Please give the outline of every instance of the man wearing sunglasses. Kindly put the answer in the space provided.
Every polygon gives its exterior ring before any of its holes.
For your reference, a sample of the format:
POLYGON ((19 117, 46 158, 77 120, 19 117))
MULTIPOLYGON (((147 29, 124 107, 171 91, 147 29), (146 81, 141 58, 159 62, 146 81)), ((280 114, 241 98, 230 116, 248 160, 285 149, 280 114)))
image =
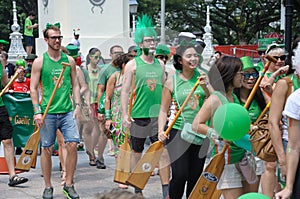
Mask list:
POLYGON ((75 170, 77 163, 77 144, 80 142, 78 129, 75 118, 77 119, 80 109, 80 92, 76 76, 76 68, 74 59, 60 51, 62 38, 60 29, 60 23, 53 24, 47 24, 43 33, 45 41, 48 46, 48 50, 34 61, 32 67, 30 90, 31 97, 34 109, 34 120, 36 124, 40 129, 41 145, 42 149, 41 158, 41 165, 45 186, 42 198, 47 199, 53 199, 53 187, 51 181, 52 162, 51 157, 57 129, 61 131, 64 137, 65 146, 67 151, 65 164, 66 170, 66 179, 63 188, 63 192, 68 198, 79 199, 79 196, 74 188, 73 179, 75 170), (44 121, 42 119, 42 114, 44 114, 59 76, 62 70, 62 62, 70 63, 70 67, 66 67, 62 80, 59 85, 52 102, 50 108, 44 121), (74 101, 75 107, 73 108, 72 98, 74 101), (42 98, 38 97, 41 92, 42 98))

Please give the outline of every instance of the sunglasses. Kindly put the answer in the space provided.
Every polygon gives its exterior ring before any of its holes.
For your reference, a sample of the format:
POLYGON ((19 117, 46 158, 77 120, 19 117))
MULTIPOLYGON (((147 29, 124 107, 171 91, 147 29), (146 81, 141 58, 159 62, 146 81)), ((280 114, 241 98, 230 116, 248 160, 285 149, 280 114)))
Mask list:
POLYGON ((168 60, 169 57, 166 55, 157 55, 156 58, 161 60, 166 59, 164 60, 168 60))
POLYGON ((92 55, 91 57, 95 58, 96 59, 100 59, 102 57, 100 56, 96 56, 92 55))
POLYGON ((272 56, 276 59, 279 60, 280 58, 281 61, 285 61, 286 57, 286 55, 281 55, 283 56, 272 56))
POLYGON ((63 39, 63 36, 50 36, 52 37, 47 37, 54 40, 58 40, 56 39, 61 40, 63 39))
POLYGON ((265 54, 265 51, 258 51, 258 54, 261 55, 265 54))
POLYGON ((254 79, 258 78, 259 74, 255 72, 251 73, 244 73, 243 75, 245 80, 246 79, 250 79, 251 75, 254 79))

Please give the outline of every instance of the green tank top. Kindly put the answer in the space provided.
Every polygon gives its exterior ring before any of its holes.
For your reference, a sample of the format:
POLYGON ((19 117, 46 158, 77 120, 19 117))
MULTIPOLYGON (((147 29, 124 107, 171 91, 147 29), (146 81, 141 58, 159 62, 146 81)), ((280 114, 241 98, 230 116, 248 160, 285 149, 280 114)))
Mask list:
MULTIPOLYGON (((182 79, 179 75, 179 71, 176 71, 176 73, 173 77, 173 83, 172 100, 175 104, 175 109, 174 113, 170 113, 175 116, 188 95, 194 86, 194 85, 197 81, 197 79, 200 75, 199 71, 195 68, 193 77, 187 81, 182 79)), ((182 130, 184 123, 192 123, 197 114, 202 106, 204 102, 205 97, 205 93, 201 86, 198 86, 191 98, 189 100, 187 104, 181 114, 176 121, 173 127, 175 129, 182 130)))
POLYGON ((135 94, 135 98, 134 105, 132 111, 132 118, 147 118, 158 117, 161 101, 163 83, 162 82, 164 72, 162 67, 157 59, 154 59, 154 64, 148 64, 143 61, 140 57, 135 57, 136 65, 136 69, 135 88, 136 86, 135 94))
MULTIPOLYGON (((3 67, 0 61, 0 88, 2 88, 2 81, 3 75, 3 71, 2 67, 3 67)), ((4 106, 4 103, 3 102, 2 97, 0 97, 0 106, 4 106)))
POLYGON ((95 76, 91 73, 89 73, 89 79, 90 79, 89 83, 90 95, 91 97, 90 102, 91 104, 96 103, 97 103, 97 99, 98 89, 97 84, 98 86, 98 76, 99 75, 95 76))
POLYGON ((294 74, 290 74, 289 77, 291 80, 293 85, 292 92, 297 90, 300 86, 300 83, 296 75, 294 74))
MULTIPOLYGON (((55 61, 51 60, 47 52, 43 53, 43 63, 41 73, 41 83, 42 97, 41 106, 42 112, 44 112, 48 103, 55 86, 57 80, 62 70, 62 65, 59 63, 64 62, 69 63, 68 59, 65 53, 61 52, 61 58, 59 61, 55 61)), ((71 86, 71 71, 70 67, 66 67, 63 77, 54 97, 52 103, 48 112, 48 114, 66 113, 72 110, 71 86)))

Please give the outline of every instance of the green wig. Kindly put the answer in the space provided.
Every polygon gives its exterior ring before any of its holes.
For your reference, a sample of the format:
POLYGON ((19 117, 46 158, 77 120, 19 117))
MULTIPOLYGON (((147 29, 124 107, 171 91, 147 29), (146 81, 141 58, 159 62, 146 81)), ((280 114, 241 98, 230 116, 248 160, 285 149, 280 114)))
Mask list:
POLYGON ((153 38, 157 39, 157 34, 154 28, 152 23, 152 19, 151 17, 146 15, 147 14, 143 14, 142 17, 138 17, 136 28, 136 30, 134 34, 134 41, 137 45, 138 44, 142 43, 144 37, 155 37, 153 38))

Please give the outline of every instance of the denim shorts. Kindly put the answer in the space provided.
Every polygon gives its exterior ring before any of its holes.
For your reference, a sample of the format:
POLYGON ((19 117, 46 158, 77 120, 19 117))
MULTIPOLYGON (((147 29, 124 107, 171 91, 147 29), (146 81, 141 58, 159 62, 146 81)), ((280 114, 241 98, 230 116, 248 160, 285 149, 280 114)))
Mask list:
POLYGON ((80 142, 79 133, 77 125, 75 118, 73 118, 73 111, 69 111, 71 112, 60 114, 47 114, 43 125, 40 131, 41 139, 41 146, 44 148, 48 148, 52 146, 55 142, 56 134, 57 129, 59 129, 63 135, 65 143, 70 142, 74 142, 78 143, 80 142))

